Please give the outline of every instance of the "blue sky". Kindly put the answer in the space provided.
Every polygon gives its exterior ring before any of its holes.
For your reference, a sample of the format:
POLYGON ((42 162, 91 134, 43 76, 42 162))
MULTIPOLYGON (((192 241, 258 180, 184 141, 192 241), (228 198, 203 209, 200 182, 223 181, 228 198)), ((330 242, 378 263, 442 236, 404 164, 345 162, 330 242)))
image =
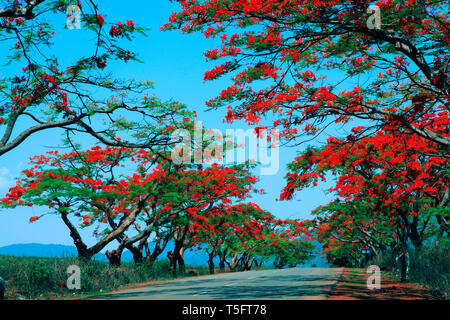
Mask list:
MULTIPOLYGON (((224 132, 225 128, 237 128, 248 129, 245 123, 240 122, 225 126, 222 121, 225 111, 204 112, 206 101, 218 95, 228 82, 226 78, 210 82, 203 82, 203 73, 215 65, 208 63, 202 53, 215 47, 218 41, 204 38, 201 34, 185 35, 178 31, 160 32, 159 27, 166 22, 170 14, 178 9, 177 5, 166 0, 148 2, 136 1, 141 6, 123 5, 123 1, 111 0, 102 2, 100 13, 107 13, 107 21, 124 21, 131 19, 141 26, 150 28, 148 38, 138 37, 132 45, 144 64, 130 63, 114 70, 117 76, 142 80, 148 79, 155 82, 154 94, 164 100, 173 99, 187 104, 190 108, 197 111, 199 120, 207 127, 216 128, 224 132)), ((71 245, 72 241, 66 228, 57 215, 49 215, 33 224, 28 223, 30 217, 44 213, 46 208, 24 208, 20 208, 0 211, 0 246, 18 243, 54 243, 71 245)), ((258 187, 266 189, 266 194, 255 197, 251 200, 280 218, 308 218, 310 211, 319 205, 327 202, 331 199, 322 190, 328 189, 326 185, 298 193, 293 201, 275 201, 284 185, 284 177, 286 173, 286 164, 293 160, 298 148, 280 147, 280 169, 276 175, 261 177, 258 187)), ((36 134, 19 147, 0 157, 0 192, 2 197, 14 183, 14 178, 19 176, 21 170, 25 169, 29 157, 44 153, 57 144, 60 132, 56 129, 36 134)), ((81 30, 64 30, 55 40, 56 46, 55 53, 63 59, 67 51, 76 56, 81 56, 92 35, 81 30)), ((95 240, 89 236, 92 230, 86 229, 82 233, 87 240, 87 244, 92 244, 95 240)), ((1 67, 0 76, 8 74, 8 68, 1 67)), ((64 23, 66 17, 62 16, 58 23, 64 23)), ((334 130, 327 134, 335 134, 334 130)))

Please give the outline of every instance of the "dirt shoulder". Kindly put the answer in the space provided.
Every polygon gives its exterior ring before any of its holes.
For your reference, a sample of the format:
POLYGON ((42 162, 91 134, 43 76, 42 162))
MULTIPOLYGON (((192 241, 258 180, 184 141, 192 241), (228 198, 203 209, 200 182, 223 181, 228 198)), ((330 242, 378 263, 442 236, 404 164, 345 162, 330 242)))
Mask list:
POLYGON ((367 274, 365 269, 351 268, 345 268, 341 278, 331 293, 328 297, 329 300, 434 300, 439 299, 432 295, 430 290, 416 283, 400 283, 393 278, 389 273, 382 272, 381 277, 381 289, 368 290, 367 285, 367 280, 370 274, 367 274))

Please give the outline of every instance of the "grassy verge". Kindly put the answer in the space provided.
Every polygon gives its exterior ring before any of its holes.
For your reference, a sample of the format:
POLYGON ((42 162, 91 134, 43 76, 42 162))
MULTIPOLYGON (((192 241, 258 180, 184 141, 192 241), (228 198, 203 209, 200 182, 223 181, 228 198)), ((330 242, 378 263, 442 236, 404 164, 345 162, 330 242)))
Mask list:
MULTIPOLYGON (((411 282, 419 283, 431 289, 435 296, 450 297, 450 244, 443 244, 439 246, 425 246, 420 249, 410 249, 409 252, 410 262, 407 280, 411 282)), ((389 253, 371 262, 371 264, 378 265, 381 269, 386 271, 388 275, 396 280, 400 279, 396 266, 395 255, 391 253, 389 253)))
MULTIPOLYGON (((166 259, 158 261, 151 267, 145 264, 139 265, 132 263, 125 263, 119 268, 110 267, 107 262, 97 261, 82 262, 75 258, 49 258, 0 256, 0 274, 5 280, 7 285, 5 299, 13 300, 36 299, 55 299, 80 296, 88 296, 116 290, 125 286, 131 286, 141 283, 193 276, 193 272, 175 276, 168 271, 169 263, 166 259), (66 282, 69 276, 66 269, 71 265, 78 265, 81 270, 81 290, 67 290, 66 282)), ((195 274, 202 275, 208 274, 207 266, 188 266, 187 270, 195 270, 195 274)))
POLYGON ((450 295, 450 245, 436 247, 436 246, 425 248, 421 250, 417 250, 411 254, 411 262, 409 276, 409 280, 421 283, 430 287, 434 290, 436 295, 440 294, 449 297, 450 295))

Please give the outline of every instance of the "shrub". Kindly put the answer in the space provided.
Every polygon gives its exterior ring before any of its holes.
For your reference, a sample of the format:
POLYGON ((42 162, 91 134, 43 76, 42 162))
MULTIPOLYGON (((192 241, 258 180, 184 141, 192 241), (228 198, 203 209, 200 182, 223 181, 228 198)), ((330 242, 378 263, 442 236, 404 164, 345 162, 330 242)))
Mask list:
POLYGON ((33 290, 38 291, 43 291, 52 287, 51 284, 52 276, 55 270, 51 266, 42 261, 33 261, 29 268, 29 278, 30 284, 33 288, 33 290))

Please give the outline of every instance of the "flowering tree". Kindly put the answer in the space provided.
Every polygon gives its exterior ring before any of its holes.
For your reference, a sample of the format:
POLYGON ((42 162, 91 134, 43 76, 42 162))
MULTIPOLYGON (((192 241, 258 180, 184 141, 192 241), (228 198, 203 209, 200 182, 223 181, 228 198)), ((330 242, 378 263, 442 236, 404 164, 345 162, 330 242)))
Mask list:
MULTIPOLYGON (((214 163, 203 167, 196 164, 176 164, 169 159, 172 149, 163 145, 154 152, 143 149, 119 147, 95 147, 85 151, 78 150, 77 145, 72 145, 76 151, 61 154, 55 151, 31 159, 32 168, 23 171, 23 176, 2 200, 5 207, 13 207, 18 205, 31 206, 35 205, 47 207, 60 216, 64 223, 68 228, 81 258, 88 259, 114 240, 119 242, 118 248, 106 253, 112 265, 120 265, 121 256, 124 249, 128 249, 133 253, 136 262, 142 260, 144 246, 152 233, 164 238, 162 246, 158 246, 146 259, 151 264, 162 251, 171 237, 175 240, 175 260, 183 271, 184 267, 183 252, 186 246, 185 239, 191 225, 202 222, 208 212, 217 205, 230 204, 233 199, 241 200, 257 189, 252 186, 258 179, 250 173, 251 164, 242 164, 226 167, 214 163), (96 225, 94 234, 99 240, 93 247, 87 247, 76 227, 69 218, 71 216, 80 221, 82 227, 96 225), (127 232, 135 226, 137 232, 131 236, 127 232)), ((193 121, 185 117, 182 123, 170 118, 166 122, 166 126, 159 129, 164 132, 174 132, 177 128, 193 129, 193 121)), ((145 132, 136 134, 137 139, 145 139, 145 132)), ((42 217, 32 217, 29 221, 33 222, 42 217)))
POLYGON ((221 46, 203 53, 209 61, 223 61, 204 74, 204 80, 211 80, 229 74, 233 83, 207 104, 211 109, 227 107, 226 121, 244 120, 258 129, 272 127, 280 128, 287 142, 304 135, 317 136, 331 125, 341 124, 350 129, 351 121, 359 120, 346 138, 331 137, 324 148, 310 148, 294 161, 287 176, 288 184, 281 195, 281 199, 290 199, 295 190, 315 185, 329 172, 338 176, 338 182, 332 190, 345 203, 326 207, 322 213, 330 215, 319 225, 319 231, 334 226, 328 234, 322 233, 326 248, 343 248, 339 242, 370 241, 370 248, 387 232, 401 238, 401 250, 406 250, 408 239, 419 249, 427 235, 427 230, 437 228, 437 239, 448 233, 448 213, 449 191, 448 155, 450 143, 449 99, 450 95, 449 64, 449 13, 446 1, 378 1, 371 7, 369 1, 312 1, 256 0, 240 1, 178 0, 182 8, 170 16, 164 30, 179 28, 185 33, 201 32, 208 38, 220 37, 221 46), (342 226, 342 219, 350 216, 361 228, 342 226), (351 208, 356 205, 371 209, 376 214, 366 217, 363 210, 351 208), (339 237, 344 228, 348 232, 345 240, 339 237))
POLYGON ((245 248, 250 241, 259 237, 262 231, 274 218, 270 213, 264 211, 255 204, 251 203, 240 203, 233 205, 222 205, 212 208, 206 217, 202 217, 204 221, 194 221, 189 233, 191 239, 192 245, 203 249, 208 255, 208 264, 210 273, 213 274, 215 270, 214 259, 219 255, 220 261, 219 267, 224 271, 227 252, 232 246, 236 247, 245 248))
MULTIPOLYGON (((31 206, 35 205, 48 207, 51 211, 47 212, 58 214, 69 230, 74 243, 77 248, 79 257, 83 259, 89 259, 118 237, 131 226, 153 195, 147 190, 155 190, 163 177, 163 172, 159 169, 147 174, 137 169, 135 174, 131 176, 124 176, 120 174, 120 167, 125 160, 139 166, 131 157, 141 157, 145 152, 123 148, 109 147, 95 147, 89 150, 72 152, 64 154, 54 151, 31 159, 32 167, 23 171, 23 178, 17 181, 17 185, 11 189, 2 202, 6 207, 13 207, 18 205, 31 206), (88 248, 70 217, 79 220, 82 227, 100 224, 94 232, 100 239, 96 244, 88 248)), ((43 216, 29 218, 30 222, 34 222, 43 216)))
POLYGON ((175 186, 167 190, 177 199, 166 204, 166 210, 178 210, 172 221, 174 225, 174 256, 172 269, 175 271, 177 262, 182 273, 184 269, 184 263, 183 254, 185 250, 195 245, 198 241, 199 231, 209 230, 208 234, 212 235, 220 230, 219 226, 215 224, 214 218, 228 220, 234 220, 233 216, 229 216, 229 212, 224 209, 234 201, 241 201, 246 198, 252 193, 258 191, 254 186, 258 178, 250 174, 248 165, 244 164, 227 167, 218 166, 216 163, 204 168, 186 170, 178 170, 174 177, 175 186))
POLYGON ((259 264, 270 259, 278 259, 290 264, 297 264, 302 263, 309 258, 313 247, 305 233, 307 229, 303 227, 303 223, 295 220, 281 220, 276 218, 268 212, 263 210, 257 205, 253 203, 238 203, 218 210, 208 217, 208 223, 194 226, 192 236, 194 245, 206 251, 209 257, 208 262, 210 273, 214 273, 214 258, 219 257, 219 267, 223 271, 226 263, 232 271, 238 268, 245 270, 250 270, 253 264, 259 264))
MULTIPOLYGON (((123 250, 138 241, 142 240, 146 241, 152 232, 162 232, 166 237, 163 246, 167 245, 167 239, 174 239, 173 262, 171 269, 175 272, 177 263, 181 272, 185 269, 183 255, 184 251, 192 245, 188 236, 197 225, 207 226, 206 216, 210 214, 211 210, 217 206, 228 203, 235 199, 246 198, 254 189, 253 185, 256 180, 244 166, 222 167, 215 164, 204 169, 164 169, 164 179, 152 193, 152 198, 147 202, 148 209, 144 209, 145 214, 144 219, 145 227, 141 230, 135 236, 123 239, 113 255, 117 255, 116 264, 120 263, 120 256, 123 250)), ((153 263, 155 256, 156 250, 148 261, 153 263)), ((226 216, 227 212, 221 210, 220 215, 226 216)), ((161 169, 167 167, 162 164, 161 169)), ((160 247, 157 252, 162 252, 160 247)), ((209 226, 214 228, 214 224, 209 226)))
POLYGON ((328 215, 316 228, 325 244, 326 249, 353 248, 357 250, 359 245, 371 250, 374 255, 387 248, 389 243, 394 244, 404 253, 407 249, 408 239, 417 248, 421 248, 424 241, 433 236, 438 241, 449 236, 448 218, 450 213, 448 208, 449 162, 448 157, 442 155, 438 144, 417 136, 393 131, 380 132, 375 135, 351 142, 330 138, 324 148, 310 148, 297 157, 289 167, 291 171, 287 176, 288 183, 280 198, 289 199, 295 191, 318 184, 319 180, 325 180, 327 171, 337 177, 337 183, 329 190, 339 196, 338 200, 318 209, 317 213, 328 215), (391 239, 399 240, 392 243, 391 239))
POLYGON ((294 267, 299 264, 303 264, 307 260, 313 257, 313 250, 315 246, 313 242, 312 243, 313 238, 309 229, 308 221, 301 221, 293 219, 289 219, 285 220, 275 220, 269 229, 273 231, 265 236, 265 244, 261 244, 262 248, 259 255, 265 260, 272 258, 275 267, 282 268, 285 266, 294 267))
POLYGON ((151 88, 151 81, 123 80, 113 76, 109 68, 112 61, 127 63, 131 61, 138 61, 136 54, 123 46, 127 42, 133 40, 138 33, 144 34, 144 29, 135 25, 130 19, 125 23, 108 22, 106 15, 100 13, 98 6, 94 1, 46 0, 11 0, 2 2, 0 10, 0 37, 5 54, 2 59, 15 74, 4 73, 0 79, 0 155, 14 149, 35 133, 52 128, 61 128, 71 135, 84 133, 107 145, 119 147, 127 147, 146 148, 169 143, 170 137, 148 129, 157 125, 162 118, 177 115, 176 110, 147 99, 136 102, 135 96, 151 88), (66 49, 71 47, 70 37, 54 38, 61 34, 73 31, 56 27, 53 19, 66 15, 71 7, 75 15, 67 19, 80 18, 80 32, 90 33, 94 41, 86 45, 86 49, 80 58, 73 54, 74 50, 65 50, 62 57, 56 56, 62 44, 66 49), (136 141, 128 132, 141 132, 147 130, 147 136, 145 140, 136 141), (67 43, 61 43, 60 39, 66 39, 67 43))
POLYGON ((211 80, 232 72, 233 84, 221 92, 220 96, 207 103, 213 108, 228 105, 227 121, 242 119, 253 125, 259 123, 265 115, 274 114, 275 120, 268 125, 281 128, 285 137, 292 138, 302 134, 316 134, 332 123, 345 123, 354 118, 370 120, 371 125, 359 134, 371 132, 393 122, 407 132, 412 132, 446 147, 450 146, 448 104, 450 90, 448 74, 449 62, 448 45, 450 41, 448 8, 445 1, 378 1, 376 9, 369 9, 370 1, 308 1, 260 0, 240 1, 178 0, 182 7, 180 11, 172 14, 163 29, 168 30, 181 27, 184 33, 201 32, 208 38, 220 37, 223 46, 204 53, 208 60, 228 59, 205 74, 205 80, 211 80), (372 22, 378 9, 382 20, 372 22), (342 86, 346 84, 352 84, 350 88, 342 86))
POLYGON ((324 206, 318 208, 313 212, 317 216, 313 222, 314 227, 313 231, 317 236, 318 241, 322 244, 322 252, 330 263, 341 266, 354 267, 360 266, 370 258, 376 257, 390 250, 394 251, 400 246, 395 219, 390 215, 373 210, 376 206, 376 202, 366 204, 366 200, 340 201, 336 200, 324 206))
POLYGON ((360 200, 371 201, 375 208, 389 208, 388 212, 401 220, 409 231, 409 236, 415 246, 420 246, 422 241, 416 230, 418 217, 422 214, 428 217, 434 217, 444 233, 448 232, 448 188, 449 178, 447 172, 449 164, 448 158, 439 154, 437 145, 417 136, 397 133, 381 133, 356 141, 351 144, 332 138, 324 148, 310 148, 301 155, 289 166, 292 172, 287 175, 288 183, 281 196, 283 200, 291 197, 294 191, 312 185, 316 185, 320 179, 325 180, 325 173, 328 171, 338 176, 337 184, 329 191, 336 191, 338 195, 346 200, 360 200), (433 153, 435 156, 426 156, 433 153))

